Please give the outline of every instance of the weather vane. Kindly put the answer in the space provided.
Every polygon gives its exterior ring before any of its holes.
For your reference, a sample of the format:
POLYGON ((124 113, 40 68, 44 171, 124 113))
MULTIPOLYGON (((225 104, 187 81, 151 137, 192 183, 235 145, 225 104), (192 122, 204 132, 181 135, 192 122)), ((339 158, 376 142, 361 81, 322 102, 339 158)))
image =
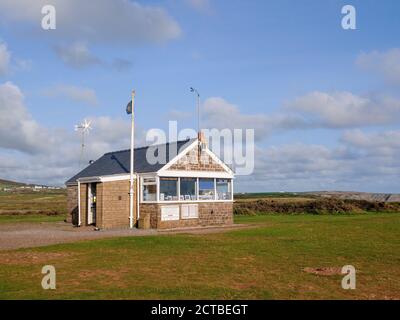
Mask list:
POLYGON ((85 144, 85 133, 89 133, 89 129, 90 131, 92 129, 90 120, 84 119, 84 120, 81 124, 77 125, 75 125, 75 131, 81 131, 81 150, 79 163, 79 167, 81 166, 82 162, 85 144))

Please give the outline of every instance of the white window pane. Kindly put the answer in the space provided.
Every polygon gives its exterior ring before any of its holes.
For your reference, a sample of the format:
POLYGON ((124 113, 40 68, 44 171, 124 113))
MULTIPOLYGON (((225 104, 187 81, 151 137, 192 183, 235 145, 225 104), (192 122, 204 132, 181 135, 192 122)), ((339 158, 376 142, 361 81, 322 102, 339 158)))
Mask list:
POLYGON ((182 200, 186 201, 197 200, 196 189, 196 184, 197 180, 194 178, 180 178, 180 192, 181 200, 182 200))
POLYGON ((214 179, 204 178, 200 178, 199 181, 199 200, 214 200, 214 179))
POLYGON ((157 189, 155 184, 153 185, 144 185, 143 188, 143 201, 156 201, 156 189, 157 189))
POLYGON ((216 179, 217 199, 220 200, 231 200, 232 195, 231 192, 231 180, 229 179, 216 179))
POLYGON ((177 183, 178 179, 176 178, 160 178, 160 201, 178 201, 177 187, 177 183))

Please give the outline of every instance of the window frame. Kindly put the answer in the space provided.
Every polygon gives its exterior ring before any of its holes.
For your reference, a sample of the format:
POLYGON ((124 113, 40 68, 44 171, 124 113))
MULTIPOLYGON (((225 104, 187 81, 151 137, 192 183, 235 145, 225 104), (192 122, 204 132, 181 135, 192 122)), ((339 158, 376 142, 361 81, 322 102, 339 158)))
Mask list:
MULTIPOLYGON (((176 189, 176 194, 177 200, 158 200, 160 201, 168 203, 175 202, 180 200, 180 178, 174 177, 159 177, 159 180, 158 199, 160 198, 161 192, 161 182, 163 179, 171 181, 176 181, 175 185, 176 189)), ((172 197, 174 197, 173 195, 172 197)))
MULTIPOLYGON (((179 194, 178 196, 180 201, 185 202, 197 201, 198 199, 198 179, 194 177, 179 177, 179 194), (194 182, 194 186, 195 192, 194 194, 195 198, 194 200, 192 199, 187 200, 185 199, 182 200, 181 197, 184 196, 182 197, 186 196, 181 194, 181 187, 182 179, 187 180, 193 180, 194 182)), ((192 196, 191 194, 190 197, 192 196)))
POLYGON ((187 175, 183 176, 175 177, 152 175, 146 175, 141 177, 140 182, 141 182, 140 191, 140 199, 141 203, 147 204, 158 203, 162 204, 183 203, 194 203, 217 202, 233 202, 233 182, 234 178, 229 178, 223 177, 219 178, 209 177, 199 177, 187 175), (177 178, 177 200, 160 200, 160 180, 163 178, 177 178), (187 178, 195 180, 196 200, 181 200, 181 193, 180 189, 181 185, 181 178, 187 178), (200 183, 200 179, 209 179, 213 181, 214 190, 214 195, 212 199, 199 199, 200 183), (217 189, 217 185, 216 183, 217 179, 224 179, 230 181, 230 188, 231 198, 224 200, 218 200, 217 189), (143 198, 144 185, 153 185, 156 184, 156 200, 152 201, 151 200, 145 201, 143 198), (144 180, 149 178, 155 178, 155 182, 144 182, 144 180))
POLYGON ((198 178, 198 185, 199 187, 197 192, 198 196, 198 200, 203 202, 208 201, 215 201, 216 199, 216 179, 214 178, 198 178), (212 189, 203 189, 206 190, 212 190, 213 194, 212 199, 201 199, 200 196, 200 180, 208 180, 212 181, 213 184, 212 189))
POLYGON ((157 176, 144 176, 140 177, 140 201, 143 203, 153 203, 158 201, 158 189, 157 176), (148 186, 146 185, 156 185, 156 199, 155 201, 151 200, 144 200, 144 186, 148 186), (154 182, 146 182, 143 180, 147 179, 151 179, 154 178, 154 182))
POLYGON ((229 199, 225 199, 227 200, 231 200, 233 198, 232 179, 220 178, 216 178, 215 181, 216 196, 216 200, 226 200, 224 199, 219 199, 218 192, 218 186, 217 181, 220 180, 226 180, 227 188, 227 192, 230 196, 229 199))

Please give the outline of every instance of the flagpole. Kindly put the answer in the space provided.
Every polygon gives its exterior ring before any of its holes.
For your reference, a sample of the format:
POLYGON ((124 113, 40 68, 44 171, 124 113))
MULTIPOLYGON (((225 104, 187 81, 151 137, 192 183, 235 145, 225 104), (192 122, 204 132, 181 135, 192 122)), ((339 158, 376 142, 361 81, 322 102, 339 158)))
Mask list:
POLYGON ((134 169, 134 104, 135 92, 133 89, 132 94, 132 99, 131 120, 131 142, 130 163, 130 193, 129 191, 130 199, 130 226, 131 230, 134 226, 133 211, 133 205, 134 185, 133 181, 134 169))

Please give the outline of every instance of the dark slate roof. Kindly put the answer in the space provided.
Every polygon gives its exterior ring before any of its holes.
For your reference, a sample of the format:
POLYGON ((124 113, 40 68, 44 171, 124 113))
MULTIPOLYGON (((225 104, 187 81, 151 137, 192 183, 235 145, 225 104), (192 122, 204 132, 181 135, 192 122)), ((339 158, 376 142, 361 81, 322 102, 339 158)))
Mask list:
MULTIPOLYGON (((68 180, 65 184, 75 183, 79 178, 111 175, 120 174, 128 174, 130 171, 130 149, 124 150, 107 153, 94 162, 77 174, 68 180)), ((151 172, 155 172, 162 168, 165 164, 148 164, 146 157, 146 152, 150 146, 138 148, 134 148, 134 172, 140 173, 151 172)), ((173 159, 169 159, 169 149, 171 146, 180 152, 196 139, 189 139, 180 141, 168 143, 165 144, 166 148, 166 157, 167 163, 173 159)), ((163 146, 162 144, 157 146, 163 146)))

